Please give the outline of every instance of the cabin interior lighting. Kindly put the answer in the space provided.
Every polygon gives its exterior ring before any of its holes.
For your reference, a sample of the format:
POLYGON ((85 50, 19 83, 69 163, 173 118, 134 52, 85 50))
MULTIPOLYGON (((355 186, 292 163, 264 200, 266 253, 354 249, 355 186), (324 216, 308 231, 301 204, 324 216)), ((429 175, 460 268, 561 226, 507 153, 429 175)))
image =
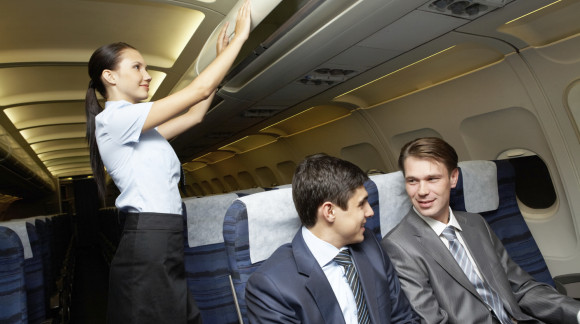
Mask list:
POLYGON ((242 154, 259 148, 268 145, 277 141, 277 137, 271 135, 261 134, 257 135, 252 135, 246 136, 236 141, 222 147, 218 149, 221 150, 232 151, 238 154, 242 154))
POLYGON ((184 163, 182 166, 184 170, 190 172, 198 170, 203 168, 208 165, 206 164, 208 163, 197 161, 192 161, 190 162, 184 163))
POLYGON ((260 130, 260 133, 265 133, 274 134, 285 137, 289 137, 313 129, 333 122, 348 116, 351 114, 351 110, 345 107, 328 105, 324 105, 320 106, 315 106, 301 112, 260 130))
POLYGON ((558 0, 549 4, 537 9, 530 12, 514 19, 505 23, 505 25, 512 23, 525 17, 531 15, 549 7, 553 5, 562 1, 563 0, 558 0))
POLYGON ((234 156, 235 154, 236 153, 229 151, 220 150, 216 151, 210 152, 200 157, 193 160, 192 162, 202 162, 208 164, 212 164, 217 163, 230 158, 234 156))
MULTIPOLYGON (((205 16, 201 11, 193 10, 189 13, 190 17, 182 20, 182 26, 176 26, 174 30, 179 32, 175 35, 175 39, 172 43, 172 47, 168 49, 174 62, 176 61, 181 54, 183 50, 191 39, 200 25, 204 21, 205 16)), ((202 1, 205 2, 214 2, 212 1, 202 1)))
POLYGON ((374 83, 380 80, 395 74, 408 68, 439 55, 452 49, 456 46, 455 45, 421 59, 415 62, 398 69, 378 78, 346 92, 334 98, 334 100, 335 100, 350 93, 365 87, 374 83))
POLYGON ((17 200, 21 200, 22 198, 5 194, 0 194, 0 204, 10 204, 15 201, 17 200))
POLYGON ((580 1, 576 0, 558 0, 521 16, 506 23, 498 27, 496 31, 516 37, 522 40, 532 47, 542 47, 576 35, 580 32, 580 24, 578 24, 578 16, 580 12, 580 1))

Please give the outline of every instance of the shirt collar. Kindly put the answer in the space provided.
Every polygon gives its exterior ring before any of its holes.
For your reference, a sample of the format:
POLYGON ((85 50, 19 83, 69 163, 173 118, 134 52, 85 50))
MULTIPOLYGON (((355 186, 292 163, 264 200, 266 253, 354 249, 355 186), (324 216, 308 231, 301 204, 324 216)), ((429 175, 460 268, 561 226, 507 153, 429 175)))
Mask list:
POLYGON ((437 235, 438 236, 440 236, 443 231, 447 226, 452 226, 456 228, 454 229, 461 231, 462 229, 452 211, 450 207, 449 210, 449 215, 450 215, 448 224, 445 224, 439 221, 429 217, 426 217, 422 215, 413 207, 413 209, 417 215, 427 223, 433 230, 437 235))
POLYGON ((333 245, 321 239, 316 236, 309 230, 305 227, 303 225, 301 229, 303 238, 307 246, 320 266, 321 268, 333 260, 334 257, 339 253, 339 249, 338 249, 333 245))

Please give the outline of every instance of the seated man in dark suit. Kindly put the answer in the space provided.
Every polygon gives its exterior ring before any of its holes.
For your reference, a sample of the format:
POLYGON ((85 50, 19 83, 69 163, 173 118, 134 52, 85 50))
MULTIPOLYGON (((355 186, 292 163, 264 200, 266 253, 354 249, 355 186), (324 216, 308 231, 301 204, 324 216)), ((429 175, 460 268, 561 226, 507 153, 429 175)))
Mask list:
POLYGON ((481 215, 451 210, 449 204, 451 188, 456 186, 458 179, 458 157, 452 146, 438 138, 421 138, 406 144, 401 151, 398 163, 405 177, 407 193, 411 200, 413 207, 403 219, 383 240, 381 244, 391 257, 400 278, 402 287, 416 312, 428 323, 501 323, 505 324, 518 322, 533 323, 579 323, 580 302, 560 294, 551 286, 536 281, 510 258, 502 244, 481 215))
POLYGON ((306 158, 297 168, 293 178, 292 191, 294 203, 303 225, 291 243, 280 246, 249 279, 246 288, 246 299, 250 323, 326 323, 330 324, 351 323, 420 323, 417 315, 413 312, 407 299, 400 289, 400 284, 390 261, 381 248, 374 234, 364 228, 367 217, 373 216, 373 212, 367 200, 368 195, 363 185, 367 178, 363 171, 352 163, 322 154, 318 154, 306 158))

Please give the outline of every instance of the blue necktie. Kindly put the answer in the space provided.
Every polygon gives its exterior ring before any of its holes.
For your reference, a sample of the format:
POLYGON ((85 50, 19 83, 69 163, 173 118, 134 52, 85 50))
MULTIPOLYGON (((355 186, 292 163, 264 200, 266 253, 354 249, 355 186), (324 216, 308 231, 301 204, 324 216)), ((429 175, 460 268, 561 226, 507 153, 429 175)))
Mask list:
POLYGON ((449 242, 449 249, 459 265, 469 280, 475 287, 477 292, 488 306, 491 307, 496 316, 501 323, 506 324, 513 323, 505 311, 499 295, 485 282, 478 276, 471 261, 470 261, 464 248, 457 238, 454 228, 448 225, 442 233, 442 234, 449 242))
POLYGON ((344 268, 347 280, 352 291, 356 302, 357 310, 357 315, 359 324, 366 324, 370 323, 370 319, 362 288, 360 284, 358 274, 352 260, 349 249, 345 249, 340 251, 334 259, 335 263, 336 262, 344 268))

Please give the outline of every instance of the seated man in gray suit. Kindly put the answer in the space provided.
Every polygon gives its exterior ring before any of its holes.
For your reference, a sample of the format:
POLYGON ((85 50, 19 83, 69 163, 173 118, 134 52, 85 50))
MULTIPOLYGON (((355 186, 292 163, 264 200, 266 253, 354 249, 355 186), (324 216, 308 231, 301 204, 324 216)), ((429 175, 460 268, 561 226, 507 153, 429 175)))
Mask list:
POLYGON ((246 299, 250 323, 314 323, 318 324, 363 323, 419 323, 419 318, 412 310, 407 299, 400 288, 400 284, 390 261, 373 233, 364 228, 367 219, 374 214, 367 200, 368 195, 363 183, 368 179, 363 171, 352 163, 322 154, 318 154, 306 158, 297 168, 293 178, 292 191, 294 203, 303 225, 296 234, 292 242, 279 247, 265 263, 251 275, 246 287, 246 299))
POLYGON ((411 200, 413 207, 403 219, 383 240, 381 244, 388 253, 396 268, 403 288, 416 312, 428 323, 501 323, 505 324, 517 322, 534 323, 580 323, 580 302, 560 294, 550 286, 536 281, 510 258, 500 241, 480 215, 451 210, 449 206, 450 190, 456 186, 458 179, 458 157, 454 149, 446 142, 438 138, 421 138, 406 144, 401 151, 398 163, 405 177, 407 193, 411 200))

